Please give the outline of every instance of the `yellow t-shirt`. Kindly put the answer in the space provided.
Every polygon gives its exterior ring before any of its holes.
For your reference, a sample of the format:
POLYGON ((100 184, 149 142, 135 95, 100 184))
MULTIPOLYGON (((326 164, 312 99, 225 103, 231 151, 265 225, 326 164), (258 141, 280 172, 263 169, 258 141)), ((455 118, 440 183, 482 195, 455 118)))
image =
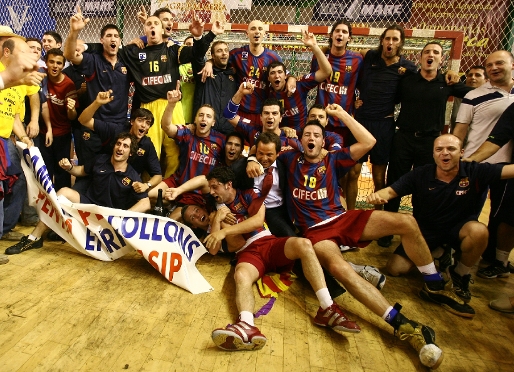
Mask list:
MULTIPOLYGON (((4 104, 0 104, 0 137, 9 138, 11 134, 13 127, 15 115, 19 113, 21 121, 23 121, 25 114, 25 108, 24 99, 26 95, 31 95, 37 93, 39 90, 39 86, 33 86, 22 85, 0 90, 0 100, 4 104)), ((0 62, 0 71, 5 70, 5 66, 0 62)))

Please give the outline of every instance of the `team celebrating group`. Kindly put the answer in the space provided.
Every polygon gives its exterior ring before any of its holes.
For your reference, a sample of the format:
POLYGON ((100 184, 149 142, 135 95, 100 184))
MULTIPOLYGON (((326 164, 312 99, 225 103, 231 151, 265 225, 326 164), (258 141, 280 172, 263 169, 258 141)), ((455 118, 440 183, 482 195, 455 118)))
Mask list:
MULTIPOLYGON (((472 318, 476 313, 470 305, 470 270, 482 257, 492 264, 477 271, 480 277, 493 279, 510 275, 508 256, 514 244, 512 147, 514 104, 514 57, 504 49, 490 54, 483 66, 473 66, 462 83, 455 72, 440 73, 444 47, 436 41, 429 41, 422 50, 419 69, 401 53, 406 38, 402 27, 393 23, 382 32, 377 49, 355 52, 347 49, 353 26, 343 18, 332 25, 326 50, 318 45, 315 35, 304 30, 300 40, 313 54, 309 73, 293 77, 278 54, 264 46, 265 24, 255 19, 247 27, 248 44, 231 50, 225 41, 214 39, 225 32, 223 23, 215 22, 205 34, 203 22, 194 18, 189 28, 191 35, 181 45, 172 39, 172 17, 170 9, 162 8, 149 17, 143 7, 137 16, 144 23, 144 35, 122 47, 118 26, 109 23, 100 30, 100 44, 86 44, 78 37, 89 21, 79 11, 70 18, 70 30, 61 52, 62 38, 53 31, 46 32, 42 42, 0 30, 1 70, 16 62, 21 54, 46 52, 40 73, 30 73, 17 86, 0 90, 0 98, 11 103, 10 112, 0 106, 0 114, 13 125, 2 129, 2 151, 6 156, 2 176, 5 193, 22 178, 19 158, 10 138, 12 130, 21 142, 39 147, 57 192, 72 201, 147 213, 163 193, 168 217, 191 226, 211 254, 235 254, 236 305, 240 316, 235 323, 212 331, 213 343, 225 350, 258 350, 268 341, 254 323, 253 284, 266 273, 290 271, 297 259, 320 304, 313 323, 345 332, 360 332, 360 327, 346 315, 333 298, 346 291, 393 327, 394 335, 414 346, 423 364, 435 370, 443 360, 443 352, 435 343, 435 330, 403 315, 399 303, 392 305, 380 292, 386 278, 373 266, 354 265, 343 258, 342 251, 368 245, 373 240, 387 248, 396 234, 401 242, 386 264, 389 275, 402 275, 416 267, 425 281, 419 295, 458 316, 472 318), (366 200, 377 207, 373 210, 355 210, 362 162, 370 160, 375 190, 366 200), (455 123, 452 134, 443 134, 447 98, 455 96, 455 123), (488 227, 477 221, 490 189, 491 215, 488 227), (413 214, 397 213, 401 196, 412 194, 413 214), (127 113, 131 83, 135 87, 129 124, 127 113), (317 89, 316 103, 309 107, 307 97, 310 90, 317 89), (28 86, 41 80, 42 73, 46 73, 40 88, 28 86), (399 102, 402 107, 396 121, 393 112, 399 102), (73 143, 78 162, 70 160, 73 143), (25 95, 30 109, 25 111, 25 95)), ((30 235, 5 250, 7 256, 42 247, 46 225, 39 221, 30 235)), ((3 201, 3 235, 10 234, 17 221, 7 221, 6 207, 21 214, 24 196, 3 201)), ((502 298, 489 304, 494 310, 514 312, 514 298, 502 298)))

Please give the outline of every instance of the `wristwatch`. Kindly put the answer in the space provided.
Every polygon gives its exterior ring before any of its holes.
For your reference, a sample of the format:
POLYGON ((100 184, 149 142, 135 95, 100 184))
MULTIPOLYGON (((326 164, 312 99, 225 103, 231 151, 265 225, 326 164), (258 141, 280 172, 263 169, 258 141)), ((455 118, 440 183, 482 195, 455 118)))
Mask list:
POLYGON ((149 188, 150 190, 152 188, 152 184, 149 182, 146 183, 146 184, 149 188))

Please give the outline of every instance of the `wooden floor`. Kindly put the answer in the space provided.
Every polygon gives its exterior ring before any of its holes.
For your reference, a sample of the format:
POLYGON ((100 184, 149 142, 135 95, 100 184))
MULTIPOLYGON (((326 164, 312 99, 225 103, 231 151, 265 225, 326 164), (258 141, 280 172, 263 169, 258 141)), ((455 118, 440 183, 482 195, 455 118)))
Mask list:
MULTIPOLYGON (((261 351, 229 353, 216 349, 210 337, 212 330, 234 321, 237 315, 234 300, 233 272, 226 258, 204 255, 197 266, 216 291, 195 296, 170 284, 136 252, 114 262, 100 262, 80 254, 66 244, 44 242, 44 247, 11 257, 8 264, 0 265, 0 371, 242 371, 408 371, 425 370, 411 346, 392 336, 391 328, 348 294, 338 297, 337 301, 362 328, 361 334, 341 334, 312 325, 311 320, 318 306, 315 296, 306 282, 296 281, 288 292, 282 293, 269 314, 256 320, 256 324, 269 340, 261 351)), ((437 333, 437 342, 446 355, 440 371, 514 371, 514 315, 498 313, 488 308, 488 302, 503 293, 514 295, 514 278, 487 280, 475 277, 471 290, 474 296, 471 303, 478 315, 471 321, 451 314, 434 304, 423 301, 416 295, 422 284, 420 275, 413 275, 403 278, 388 278, 383 293, 392 303, 401 302, 404 315, 433 327, 437 333)), ((372 243, 367 249, 346 254, 347 260, 383 267, 392 249, 383 249, 372 243)), ((13 243, 1 240, 0 252, 13 243)), ((27 233, 32 229, 17 227, 19 231, 27 233)), ((266 302, 258 298, 257 307, 266 302)))

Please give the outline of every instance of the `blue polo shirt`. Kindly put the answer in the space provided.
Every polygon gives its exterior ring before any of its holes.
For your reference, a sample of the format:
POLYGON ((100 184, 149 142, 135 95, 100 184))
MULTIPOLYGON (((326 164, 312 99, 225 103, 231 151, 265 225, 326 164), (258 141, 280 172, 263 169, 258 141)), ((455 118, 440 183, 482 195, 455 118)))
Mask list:
POLYGON ((146 192, 140 193, 135 192, 133 188, 133 182, 142 182, 137 172, 136 172, 129 163, 125 172, 115 171, 110 159, 112 155, 102 154, 93 159, 87 161, 84 167, 86 174, 91 175, 93 179, 91 184, 86 192, 85 196, 95 204, 102 206, 126 210, 130 208, 140 200, 149 196, 146 192))
POLYGON ((114 67, 105 58, 102 54, 94 53, 83 53, 83 59, 81 63, 76 66, 78 72, 84 75, 87 83, 87 92, 89 103, 93 102, 100 91, 107 91, 111 88, 114 97, 113 101, 100 107, 95 114, 93 118, 116 123, 125 123, 127 120, 129 81, 127 68, 119 58, 114 67))
POLYGON ((412 194, 413 214, 422 232, 429 231, 436 233, 447 230, 466 219, 476 215, 477 205, 481 202, 481 198, 488 185, 500 181, 503 165, 473 162, 469 163, 461 161, 458 174, 451 182, 447 183, 436 178, 436 164, 430 164, 416 168, 403 176, 390 187, 400 196, 412 194))
MULTIPOLYGON (((146 171, 151 177, 155 175, 161 175, 162 173, 159 160, 156 153, 155 147, 149 137, 145 136, 138 142, 138 151, 129 161, 130 165, 140 174, 146 171)), ((108 153, 112 155, 112 147, 107 145, 111 143, 118 134, 124 132, 130 132, 131 126, 108 123, 101 120, 94 120, 94 130, 99 136, 102 142, 108 149, 108 153)))

